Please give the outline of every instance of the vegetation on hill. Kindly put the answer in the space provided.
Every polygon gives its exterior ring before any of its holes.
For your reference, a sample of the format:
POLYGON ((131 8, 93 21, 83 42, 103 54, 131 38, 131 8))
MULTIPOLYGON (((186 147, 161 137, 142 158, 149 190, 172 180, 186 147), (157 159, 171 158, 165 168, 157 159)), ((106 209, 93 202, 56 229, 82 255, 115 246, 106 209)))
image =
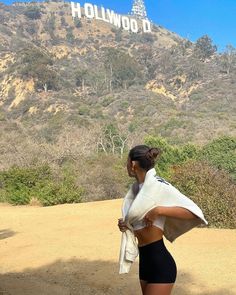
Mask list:
POLYGON ((157 166, 158 174, 173 182, 203 206, 211 225, 235 227, 235 220, 229 222, 229 217, 232 212, 224 207, 228 203, 234 210, 233 192, 235 192, 235 165, 236 49, 230 45, 220 54, 208 35, 203 36, 193 43, 178 36, 157 25, 153 25, 151 33, 131 34, 101 21, 95 20, 72 18, 69 4, 61 1, 47 1, 38 3, 16 3, 12 5, 0 4, 0 183, 0 199, 16 204, 25 204, 37 201, 43 205, 51 205, 66 202, 77 202, 122 197, 130 182, 126 175, 125 166, 127 151, 133 146, 144 142, 160 147, 163 151, 162 156, 157 166), (220 201, 225 184, 227 186, 224 195, 220 201), (198 173, 202 168, 202 174, 198 178, 198 173), (216 215, 213 219, 211 211, 216 215))
MULTIPOLYGON (((13 165, 6 169, 2 169, 0 173, 0 201, 5 201, 15 204, 41 204, 46 206, 64 203, 70 203, 118 198, 123 197, 129 186, 134 180, 127 176, 126 165, 128 147, 117 134, 113 126, 108 126, 104 131, 104 137, 97 142, 96 150, 91 154, 92 146, 86 151, 86 144, 78 139, 72 143, 67 140, 65 144, 68 149, 61 148, 61 154, 56 144, 42 145, 30 153, 26 150, 17 153, 16 157, 21 157, 21 165, 13 165), (76 149, 77 144, 84 144, 80 151, 76 149)), ((191 144, 181 146, 171 145, 166 139, 159 136, 155 137, 150 135, 145 138, 145 143, 153 147, 159 147, 162 152, 156 166, 157 173, 175 185, 184 193, 195 201, 203 210, 211 226, 235 228, 236 220, 232 213, 236 208, 236 201, 235 197, 236 187, 235 181, 236 177, 235 138, 225 137, 216 139, 201 147, 191 144)))

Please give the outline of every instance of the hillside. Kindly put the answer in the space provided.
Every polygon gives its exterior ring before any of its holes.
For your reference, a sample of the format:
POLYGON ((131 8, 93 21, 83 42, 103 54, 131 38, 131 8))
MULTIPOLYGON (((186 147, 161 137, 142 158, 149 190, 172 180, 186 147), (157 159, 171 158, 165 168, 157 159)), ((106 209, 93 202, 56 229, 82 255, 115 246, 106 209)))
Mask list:
POLYGON ((91 127, 111 122, 122 129, 122 133, 135 137, 138 133, 141 139, 146 133, 159 134, 168 138, 174 143, 192 142, 202 144, 219 135, 235 135, 235 98, 236 90, 235 81, 236 69, 234 55, 220 55, 213 52, 208 56, 193 44, 157 25, 153 25, 152 33, 143 33, 133 34, 117 29, 112 25, 96 20, 72 18, 70 3, 58 2, 35 3, 16 3, 9 6, 0 4, 0 39, 1 43, 0 68, 0 118, 2 127, 12 129, 11 124, 17 128, 26 128, 28 134, 42 134, 47 129, 58 135, 65 125, 69 124, 78 128, 82 126, 91 127))

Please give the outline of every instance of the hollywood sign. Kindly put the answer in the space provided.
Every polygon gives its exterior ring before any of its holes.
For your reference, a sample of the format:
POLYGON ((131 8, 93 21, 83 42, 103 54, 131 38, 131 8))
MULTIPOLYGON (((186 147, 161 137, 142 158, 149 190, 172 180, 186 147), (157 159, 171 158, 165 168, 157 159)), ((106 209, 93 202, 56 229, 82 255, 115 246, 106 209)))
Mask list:
POLYGON ((84 16, 89 19, 95 19, 104 21, 124 30, 133 32, 134 33, 138 33, 140 29, 142 31, 145 33, 151 32, 151 24, 149 20, 143 19, 141 21, 141 27, 136 19, 126 16, 120 15, 109 9, 106 9, 103 7, 99 10, 97 5, 94 5, 90 3, 85 3, 84 6, 84 14, 82 15, 82 8, 80 4, 81 3, 77 3, 71 2, 71 10, 72 16, 73 18, 77 16, 78 18, 82 18, 83 15, 84 16))

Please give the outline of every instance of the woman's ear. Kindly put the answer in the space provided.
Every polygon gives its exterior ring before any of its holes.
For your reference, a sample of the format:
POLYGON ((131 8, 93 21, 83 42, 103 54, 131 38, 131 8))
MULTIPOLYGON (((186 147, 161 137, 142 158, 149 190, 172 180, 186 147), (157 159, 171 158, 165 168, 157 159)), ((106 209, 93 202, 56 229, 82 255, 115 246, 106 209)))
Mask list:
POLYGON ((131 169, 134 171, 137 167, 137 162, 135 161, 131 161, 131 169))

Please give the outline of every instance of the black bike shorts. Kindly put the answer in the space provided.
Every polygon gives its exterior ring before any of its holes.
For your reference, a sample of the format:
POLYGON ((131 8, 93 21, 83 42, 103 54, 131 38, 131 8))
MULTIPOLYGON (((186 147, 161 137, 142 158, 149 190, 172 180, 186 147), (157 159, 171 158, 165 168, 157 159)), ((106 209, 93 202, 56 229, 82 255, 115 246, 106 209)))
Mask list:
POLYGON ((139 246, 139 279, 142 280, 147 281, 147 283, 174 283, 176 279, 177 271, 176 264, 173 258, 169 252, 165 247, 163 239, 156 241, 144 246, 139 246))

